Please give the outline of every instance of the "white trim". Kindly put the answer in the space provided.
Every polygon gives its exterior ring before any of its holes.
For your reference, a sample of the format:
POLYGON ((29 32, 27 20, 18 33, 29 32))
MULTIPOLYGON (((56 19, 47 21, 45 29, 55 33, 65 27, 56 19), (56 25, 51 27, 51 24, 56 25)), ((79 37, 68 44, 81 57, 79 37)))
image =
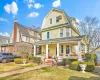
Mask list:
POLYGON ((34 45, 34 56, 36 56, 36 45, 34 45))
POLYGON ((48 58, 48 44, 46 44, 46 58, 48 58))
POLYGON ((57 43, 57 57, 59 57, 59 43, 57 43))

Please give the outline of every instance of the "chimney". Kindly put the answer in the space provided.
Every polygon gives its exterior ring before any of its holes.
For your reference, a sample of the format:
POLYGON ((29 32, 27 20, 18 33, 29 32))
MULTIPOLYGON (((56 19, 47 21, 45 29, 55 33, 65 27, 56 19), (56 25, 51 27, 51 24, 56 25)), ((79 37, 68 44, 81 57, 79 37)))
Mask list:
POLYGON ((17 40, 17 32, 18 24, 18 20, 16 18, 14 21, 14 26, 13 39, 14 44, 17 40))
POLYGON ((19 21, 16 19, 15 18, 14 23, 19 21))

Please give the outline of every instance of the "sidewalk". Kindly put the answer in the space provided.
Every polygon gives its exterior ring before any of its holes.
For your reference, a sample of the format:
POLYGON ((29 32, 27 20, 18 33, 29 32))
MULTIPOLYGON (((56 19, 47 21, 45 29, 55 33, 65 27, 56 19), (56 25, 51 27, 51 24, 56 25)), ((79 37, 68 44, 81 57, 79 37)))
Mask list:
POLYGON ((51 66, 49 65, 39 65, 41 66, 37 66, 33 68, 27 68, 14 71, 8 72, 7 72, 0 74, 0 77, 4 77, 13 75, 22 73, 27 72, 33 70, 39 69, 44 67, 51 66))

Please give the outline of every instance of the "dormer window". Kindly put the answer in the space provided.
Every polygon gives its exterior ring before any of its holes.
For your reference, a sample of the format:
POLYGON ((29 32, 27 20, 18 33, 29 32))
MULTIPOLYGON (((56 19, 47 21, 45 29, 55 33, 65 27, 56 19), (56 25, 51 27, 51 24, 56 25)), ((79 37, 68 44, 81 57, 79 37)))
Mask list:
POLYGON ((50 24, 52 24, 52 17, 50 20, 50 24))
POLYGON ((56 23, 58 23, 62 18, 61 14, 60 16, 57 16, 56 19, 56 23))

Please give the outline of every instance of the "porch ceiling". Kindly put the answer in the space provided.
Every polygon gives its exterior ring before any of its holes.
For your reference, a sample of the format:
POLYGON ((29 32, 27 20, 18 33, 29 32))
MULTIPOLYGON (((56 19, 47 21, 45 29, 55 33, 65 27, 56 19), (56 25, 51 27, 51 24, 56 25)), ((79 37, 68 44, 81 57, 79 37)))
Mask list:
POLYGON ((77 43, 75 42, 80 41, 86 36, 82 35, 84 36, 79 36, 69 37, 59 38, 46 40, 42 40, 34 43, 34 45, 41 45, 45 44, 58 43, 65 43, 63 42, 70 43, 77 43))

